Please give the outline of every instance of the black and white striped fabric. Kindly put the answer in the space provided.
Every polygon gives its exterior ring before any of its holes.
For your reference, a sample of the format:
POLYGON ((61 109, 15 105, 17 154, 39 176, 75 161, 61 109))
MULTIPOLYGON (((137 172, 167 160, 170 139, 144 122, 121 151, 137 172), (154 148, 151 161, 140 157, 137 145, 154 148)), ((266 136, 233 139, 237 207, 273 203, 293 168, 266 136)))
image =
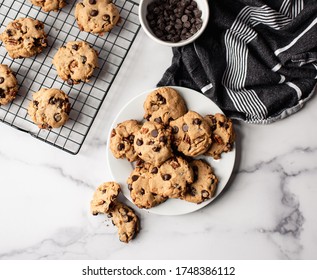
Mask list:
POLYGON ((173 48, 173 59, 172 64, 167 70, 158 85, 175 85, 189 87, 200 91, 216 103, 229 117, 243 120, 250 123, 270 123, 298 111, 311 96, 316 92, 317 72, 317 0, 210 0, 210 20, 204 34, 192 44, 179 48, 173 48))

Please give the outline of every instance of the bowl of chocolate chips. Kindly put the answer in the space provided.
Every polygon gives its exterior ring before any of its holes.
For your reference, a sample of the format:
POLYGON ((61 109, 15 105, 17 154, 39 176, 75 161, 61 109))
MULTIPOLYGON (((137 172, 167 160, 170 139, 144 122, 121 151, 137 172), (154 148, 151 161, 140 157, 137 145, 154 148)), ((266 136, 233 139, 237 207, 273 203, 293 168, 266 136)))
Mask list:
POLYGON ((186 45, 196 40, 203 32, 207 25, 209 17, 209 9, 208 0, 140 0, 139 11, 139 16, 141 25, 146 34, 155 41, 160 44, 172 47, 177 47, 186 45))

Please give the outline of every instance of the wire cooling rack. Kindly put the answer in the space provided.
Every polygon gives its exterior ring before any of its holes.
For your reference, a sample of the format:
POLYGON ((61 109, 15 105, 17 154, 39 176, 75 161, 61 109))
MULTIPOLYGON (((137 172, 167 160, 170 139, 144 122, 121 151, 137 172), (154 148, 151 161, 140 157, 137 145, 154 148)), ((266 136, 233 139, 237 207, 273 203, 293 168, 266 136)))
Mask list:
POLYGON ((28 133, 36 138, 72 154, 78 153, 101 106, 140 28, 138 17, 138 4, 132 1, 118 0, 112 1, 119 8, 121 20, 118 25, 110 32, 100 36, 80 31, 75 20, 74 13, 76 1, 72 1, 65 7, 58 12, 44 13, 39 7, 33 6, 28 1, 20 0, 0 0, 0 32, 1 34, 10 21, 22 17, 30 17, 42 21, 45 26, 45 31, 48 35, 48 47, 40 54, 34 57, 22 59, 11 59, 4 47, 0 45, 0 64, 7 64, 15 72, 19 85, 19 91, 15 100, 8 105, 0 106, 0 120, 5 123, 24 132, 28 133), (89 83, 83 83, 71 86, 59 78, 52 64, 52 60, 59 47, 70 41, 82 40, 88 42, 99 54, 99 68, 95 69, 94 74, 89 83), (59 88, 68 94, 72 107, 69 120, 62 128, 49 130, 38 129, 33 123, 26 112, 33 93, 43 87, 50 88, 59 88))

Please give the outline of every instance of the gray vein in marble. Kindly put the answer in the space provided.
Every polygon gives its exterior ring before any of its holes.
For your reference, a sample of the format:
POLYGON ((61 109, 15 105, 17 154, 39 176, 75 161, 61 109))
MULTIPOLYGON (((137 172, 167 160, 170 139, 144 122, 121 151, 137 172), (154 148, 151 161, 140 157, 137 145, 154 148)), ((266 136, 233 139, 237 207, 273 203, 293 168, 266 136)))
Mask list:
POLYGON ((269 160, 256 163, 252 168, 241 170, 238 172, 248 174, 258 172, 266 168, 267 168, 273 172, 279 174, 279 187, 282 194, 281 204, 291 209, 288 214, 280 219, 276 225, 276 226, 271 229, 260 229, 259 232, 263 233, 267 233, 271 235, 277 234, 282 236, 286 236, 291 239, 292 239, 296 248, 291 250, 286 246, 282 246, 272 239, 273 235, 270 238, 284 256, 289 259, 294 258, 298 258, 300 253, 303 248, 301 244, 300 236, 305 222, 305 219, 300 207, 300 204, 296 196, 290 192, 287 186, 292 179, 307 173, 312 173, 317 171, 317 166, 312 166, 309 168, 301 168, 294 171, 290 171, 279 161, 295 153, 302 152, 307 154, 316 153, 317 148, 305 148, 297 147, 289 152, 275 157, 269 160))
POLYGON ((19 163, 24 165, 37 167, 46 168, 52 170, 53 170, 58 173, 65 179, 67 179, 71 181, 77 185, 80 185, 86 187, 90 189, 94 189, 94 186, 92 186, 86 182, 71 175, 66 173, 65 172, 61 167, 53 165, 47 164, 37 164, 29 162, 24 161, 24 160, 12 158, 6 154, 0 151, 0 157, 5 159, 6 160, 15 161, 19 163))
POLYGON ((80 185, 94 190, 95 188, 95 187, 80 179, 78 179, 73 176, 69 174, 66 174, 63 168, 56 166, 45 164, 40 166, 45 167, 49 169, 54 170, 65 179, 69 180, 76 184, 76 185, 80 185))

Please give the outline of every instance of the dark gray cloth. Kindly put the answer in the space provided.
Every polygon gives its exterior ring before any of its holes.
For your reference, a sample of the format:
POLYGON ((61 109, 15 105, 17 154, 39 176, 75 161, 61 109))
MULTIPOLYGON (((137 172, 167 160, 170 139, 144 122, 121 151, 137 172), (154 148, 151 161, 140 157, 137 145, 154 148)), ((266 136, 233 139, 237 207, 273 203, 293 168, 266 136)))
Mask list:
POLYGON ((193 43, 183 47, 173 49, 173 57, 172 64, 166 71, 158 86, 173 85, 188 87, 202 92, 218 105, 223 110, 227 116, 253 123, 269 123, 287 116, 299 110, 303 105, 315 93, 317 74, 317 0, 212 0, 208 3, 210 7, 210 19, 207 27, 202 36, 193 43))

